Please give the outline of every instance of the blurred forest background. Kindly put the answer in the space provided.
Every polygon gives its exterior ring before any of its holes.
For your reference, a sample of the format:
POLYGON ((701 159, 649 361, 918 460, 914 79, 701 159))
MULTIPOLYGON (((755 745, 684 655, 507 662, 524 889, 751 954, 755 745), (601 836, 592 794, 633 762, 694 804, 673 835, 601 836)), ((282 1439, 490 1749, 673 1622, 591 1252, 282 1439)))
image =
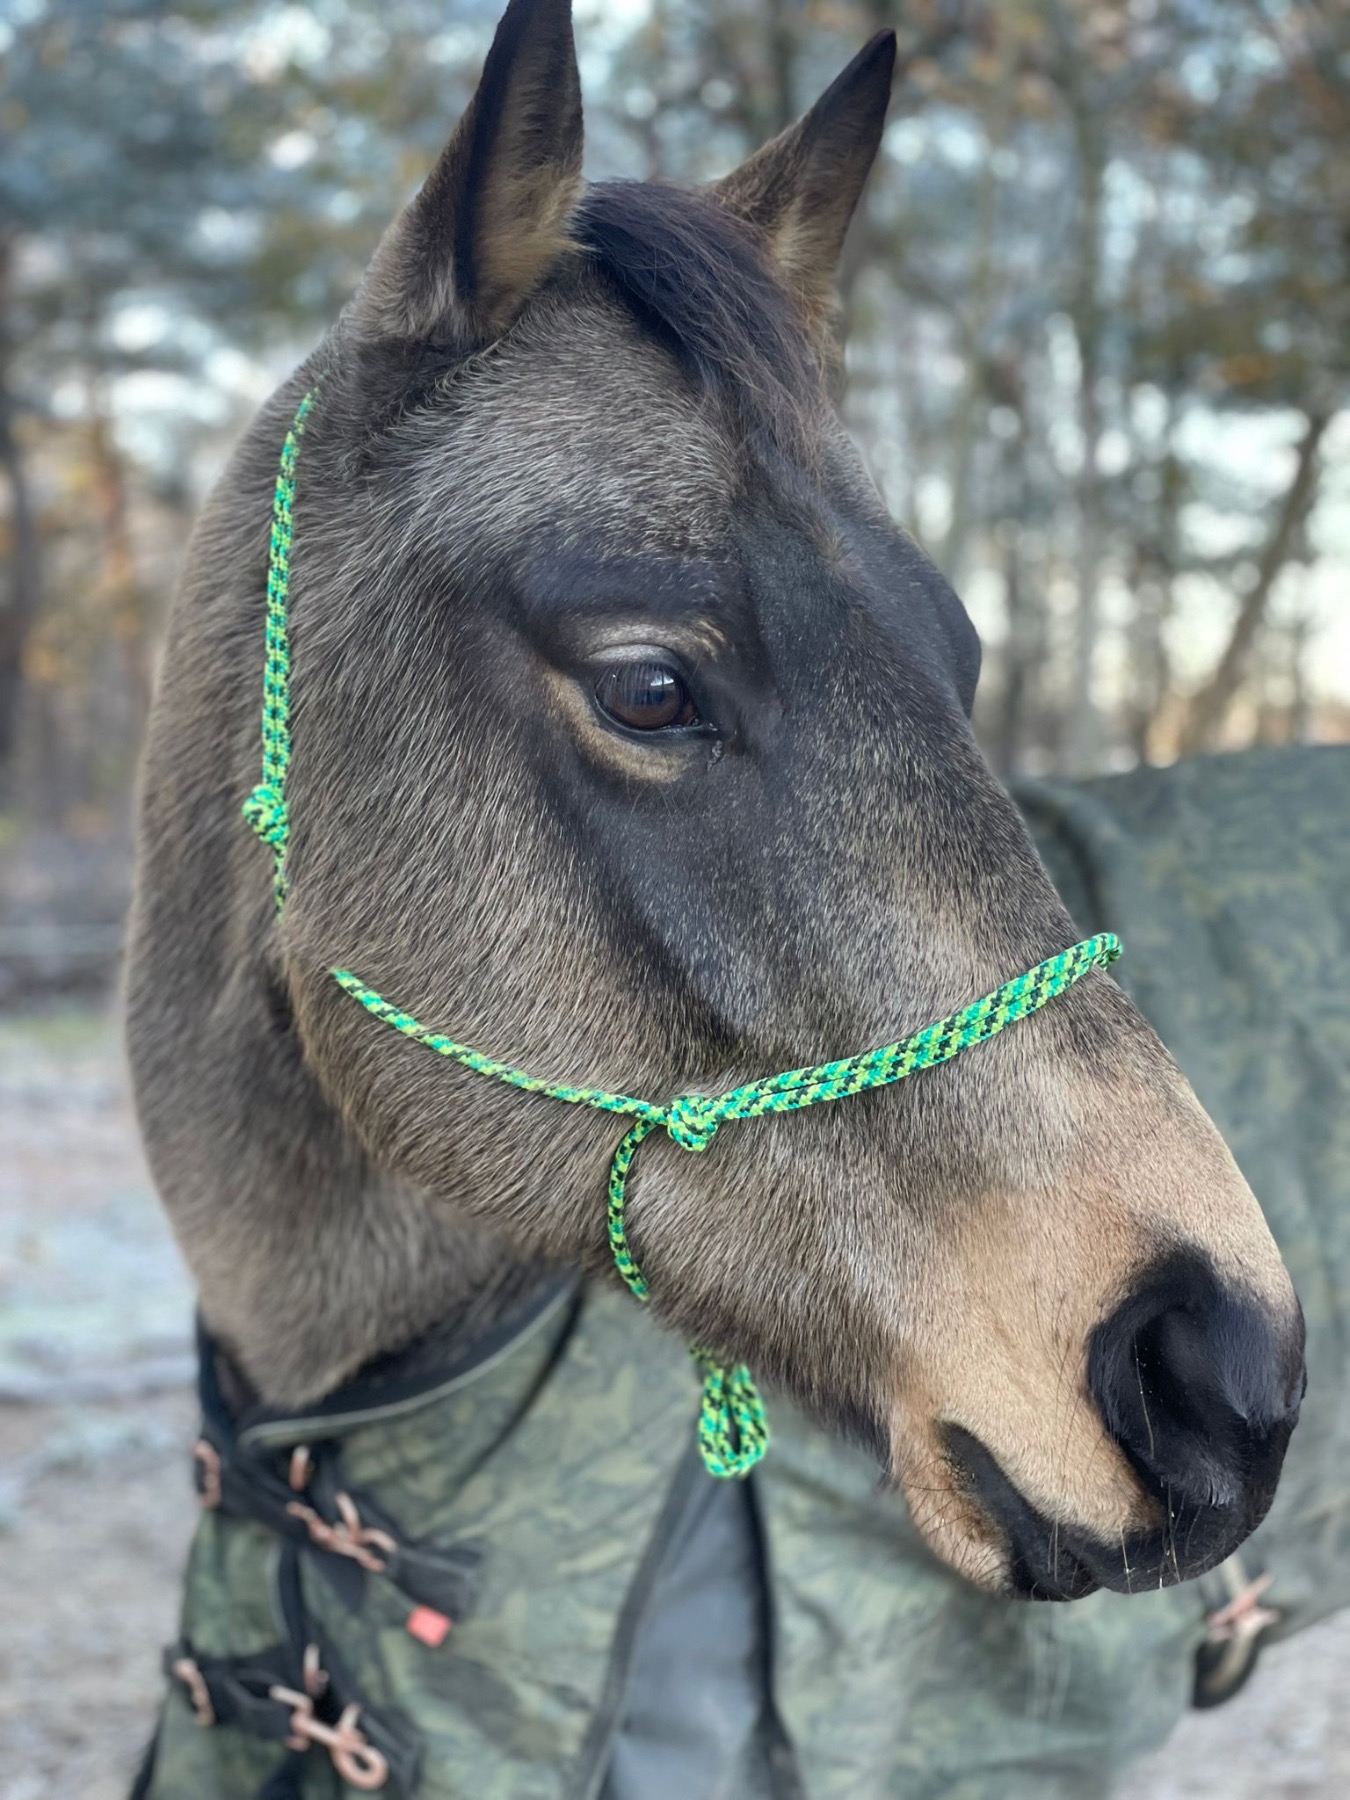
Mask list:
MULTIPOLYGON (((591 174, 699 179, 719 172, 801 110, 876 27, 896 24, 909 62, 843 273, 848 417, 888 498, 965 596, 987 646, 977 726, 999 770, 1082 773, 1254 742, 1350 738, 1350 3, 1319 0, 578 0, 591 174)), ((107 977, 128 887, 130 788, 163 619, 193 513, 250 410, 312 342, 349 293, 383 225, 421 177, 470 92, 500 6, 490 0, 3 0, 0 20, 0 998, 107 977)))
MULTIPOLYGON (((150 1724, 190 1526, 191 1290, 138 1153, 108 998, 129 890, 131 787, 162 627, 193 514, 252 409, 308 349, 348 295, 383 226, 427 169, 471 91, 501 0, 0 0, 0 1542, 6 1603, 0 1627, 0 1800, 120 1800, 150 1724)), ((976 725, 1000 771, 1082 773, 1265 741, 1350 738, 1350 0, 577 0, 591 174, 699 179, 722 171, 803 108, 879 25, 896 25, 908 63, 843 272, 847 415, 890 502, 964 594, 987 647, 976 725)), ((1193 1720, 1127 1791, 1136 1800, 1350 1793, 1345 1618, 1272 1655, 1244 1705, 1193 1720)))

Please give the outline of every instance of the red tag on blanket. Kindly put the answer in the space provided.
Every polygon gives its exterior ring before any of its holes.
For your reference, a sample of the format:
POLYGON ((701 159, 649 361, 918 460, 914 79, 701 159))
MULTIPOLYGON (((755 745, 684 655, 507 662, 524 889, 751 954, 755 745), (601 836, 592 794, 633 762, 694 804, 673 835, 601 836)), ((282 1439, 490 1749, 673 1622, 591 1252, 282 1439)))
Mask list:
POLYGON ((406 1628, 410 1635, 428 1647, 437 1648, 444 1642, 452 1628, 452 1620, 445 1615, 425 1605, 417 1605, 406 1620, 406 1628))

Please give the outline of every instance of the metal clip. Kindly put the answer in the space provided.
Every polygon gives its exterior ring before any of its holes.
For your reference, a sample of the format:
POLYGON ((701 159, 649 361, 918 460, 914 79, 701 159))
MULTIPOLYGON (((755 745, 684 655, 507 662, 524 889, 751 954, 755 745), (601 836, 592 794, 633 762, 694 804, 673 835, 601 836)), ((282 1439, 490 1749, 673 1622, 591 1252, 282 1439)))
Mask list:
POLYGON ((1226 1605, 1209 1613, 1206 1618, 1206 1641, 1211 1643, 1241 1642, 1258 1635, 1268 1627, 1278 1622, 1282 1616, 1279 1610, 1259 1603, 1273 1582, 1273 1574, 1266 1573, 1243 1586, 1226 1605))
POLYGON ((201 1481, 198 1493, 199 1503, 204 1510, 210 1510, 220 1507, 222 1495, 222 1465, 220 1455, 212 1444, 204 1437, 199 1437, 193 1447, 193 1456, 201 1470, 201 1481))
POLYGON ((362 1708, 354 1703, 344 1709, 335 1727, 315 1718, 311 1696, 280 1686, 273 1686, 268 1695, 273 1701, 291 1708, 291 1736, 287 1741, 289 1747, 302 1752, 315 1743, 326 1747, 339 1778, 359 1791, 375 1791, 385 1786, 389 1773, 388 1761, 356 1725, 362 1708))
POLYGON ((171 1664, 171 1674, 186 1688, 196 1721, 200 1727, 207 1728, 214 1726, 216 1719, 206 1682, 195 1660, 189 1657, 180 1657, 171 1664))
POLYGON ((382 1573, 387 1567, 387 1558, 397 1551, 397 1543, 387 1532, 363 1524, 355 1504, 346 1492, 339 1492, 335 1499, 342 1519, 336 1524, 330 1524, 312 1507, 300 1501, 289 1502, 286 1511, 304 1522, 316 1546, 333 1553, 350 1557, 370 1573, 382 1573))

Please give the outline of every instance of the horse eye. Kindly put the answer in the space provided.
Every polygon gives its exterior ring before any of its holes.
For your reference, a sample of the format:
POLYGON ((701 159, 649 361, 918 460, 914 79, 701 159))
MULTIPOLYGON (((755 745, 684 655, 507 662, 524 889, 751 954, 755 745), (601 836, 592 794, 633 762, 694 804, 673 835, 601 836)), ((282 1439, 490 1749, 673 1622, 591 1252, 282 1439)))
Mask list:
POLYGON ((609 718, 631 730, 656 731, 687 727, 698 723, 698 713, 681 675, 669 666, 650 661, 633 661, 614 666, 600 676, 595 689, 597 704, 609 718))

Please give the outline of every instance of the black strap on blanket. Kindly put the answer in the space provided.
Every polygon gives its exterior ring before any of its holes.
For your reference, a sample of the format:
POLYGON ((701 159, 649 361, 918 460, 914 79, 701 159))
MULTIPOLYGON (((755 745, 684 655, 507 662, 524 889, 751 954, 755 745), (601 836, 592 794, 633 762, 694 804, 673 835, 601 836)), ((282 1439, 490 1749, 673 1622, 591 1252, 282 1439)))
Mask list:
POLYGON ((545 1284, 526 1307, 447 1361, 426 1357, 418 1347, 380 1359, 298 1418, 275 1409, 254 1406, 238 1414, 227 1402, 220 1378, 227 1356, 198 1320, 198 1384, 203 1424, 197 1451, 196 1486, 203 1505, 261 1523, 284 1540, 311 1548, 322 1560, 325 1572, 350 1608, 360 1607, 367 1572, 389 1580, 413 1601, 453 1620, 464 1617, 471 1607, 481 1550, 476 1545, 433 1546, 410 1542, 373 1496, 345 1485, 339 1472, 342 1430, 387 1408, 400 1408, 473 1376, 570 1292, 577 1306, 578 1284, 570 1277, 545 1284), (298 1467, 293 1452, 302 1445, 305 1459, 298 1467))
POLYGON ((291 1735, 292 1706, 271 1697, 273 1689, 290 1689, 304 1677, 288 1646, 278 1645, 249 1657, 229 1658, 208 1656, 183 1639, 165 1648, 162 1659, 164 1675, 179 1686, 201 1726, 239 1727, 252 1735, 284 1743, 291 1735))
MULTIPOLYGON (((235 1728, 285 1749, 254 1800, 299 1800, 306 1754, 326 1749, 345 1784, 411 1800, 417 1785, 422 1746, 413 1728, 388 1708, 372 1708, 305 1605, 301 1576, 302 1558, 325 1576, 350 1611, 361 1609, 369 1579, 389 1580, 423 1616, 421 1630, 444 1631, 471 1610, 482 1552, 476 1544, 433 1545, 405 1541, 399 1526, 368 1493, 346 1486, 341 1475, 341 1433, 389 1406, 401 1408, 467 1377, 521 1334, 574 1283, 547 1286, 524 1311, 447 1364, 410 1353, 383 1359, 293 1422, 277 1411, 254 1407, 238 1414, 227 1402, 219 1375, 226 1356, 199 1322, 198 1347, 202 1432, 194 1452, 197 1492, 203 1507, 261 1524, 282 1540, 277 1586, 282 1636, 276 1645, 246 1657, 212 1657, 183 1639, 164 1651, 164 1668, 204 1729, 235 1728)), ((152 1791, 156 1746, 152 1741, 132 1794, 139 1797, 152 1791)))
POLYGON ((237 1728, 287 1750, 257 1792, 256 1800, 276 1800, 299 1792, 305 1757, 333 1739, 359 1741, 366 1768, 374 1768, 375 1780, 368 1785, 395 1800, 409 1800, 416 1790, 421 1748, 408 1728, 354 1698, 351 1687, 321 1654, 316 1667, 323 1669, 323 1691, 311 1694, 285 1677, 291 1658, 289 1645, 241 1658, 209 1657, 182 1640, 164 1651, 164 1673, 179 1686, 202 1727, 237 1728), (307 1703, 297 1710, 298 1697, 307 1703))
POLYGON ((391 1800, 411 1800, 417 1785, 422 1749, 413 1728, 386 1709, 375 1709, 359 1691, 338 1654, 305 1611, 299 1578, 300 1549, 288 1546, 283 1550, 278 1575, 278 1592, 285 1635, 280 1643, 244 1657, 209 1656, 183 1638, 163 1652, 164 1673, 179 1688, 202 1729, 236 1728, 287 1751, 258 1789, 256 1800, 297 1800, 306 1754, 328 1751, 340 1777, 357 1788, 383 1792, 391 1800), (344 1755, 353 1761, 355 1779, 340 1759, 344 1755))
POLYGON ((470 1612, 482 1550, 471 1544, 437 1547, 404 1542, 397 1524, 367 1493, 344 1486, 338 1468, 338 1446, 331 1441, 307 1445, 304 1484, 295 1484, 284 1471, 288 1459, 283 1454, 262 1452, 240 1445, 232 1432, 221 1430, 219 1421, 206 1415, 195 1455, 197 1491, 202 1504, 261 1524, 290 1543, 306 1546, 322 1559, 324 1572, 351 1610, 360 1609, 367 1573, 378 1573, 399 1588, 414 1604, 427 1606, 455 1621, 470 1612))

